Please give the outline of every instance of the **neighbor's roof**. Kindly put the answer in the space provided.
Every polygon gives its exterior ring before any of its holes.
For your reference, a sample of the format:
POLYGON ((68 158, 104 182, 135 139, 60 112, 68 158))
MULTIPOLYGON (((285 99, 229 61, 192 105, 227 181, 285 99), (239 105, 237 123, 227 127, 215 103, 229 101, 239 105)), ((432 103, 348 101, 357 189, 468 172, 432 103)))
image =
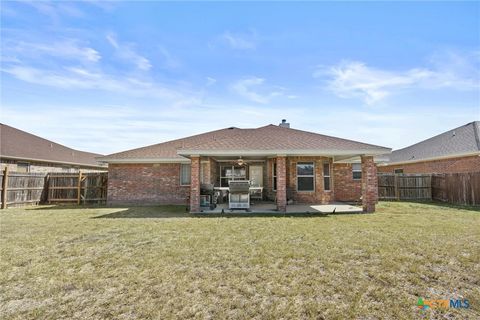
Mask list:
POLYGON ((480 121, 475 121, 448 131, 405 148, 393 151, 389 156, 390 160, 386 165, 408 162, 412 162, 430 160, 441 158, 479 153, 480 151, 480 121))
POLYGON ((51 141, 12 127, 4 124, 0 124, 0 157, 5 158, 13 159, 57 163, 93 167, 103 167, 95 158, 103 155, 75 150, 51 141))
POLYGON ((389 148, 309 132, 272 125, 251 129, 243 129, 232 127, 205 133, 149 146, 108 155, 99 160, 110 162, 122 162, 148 160, 186 160, 185 156, 196 154, 203 155, 223 155, 236 153, 236 155, 263 154, 318 154, 322 152, 326 154, 353 154, 360 153, 373 155, 390 152, 389 148))

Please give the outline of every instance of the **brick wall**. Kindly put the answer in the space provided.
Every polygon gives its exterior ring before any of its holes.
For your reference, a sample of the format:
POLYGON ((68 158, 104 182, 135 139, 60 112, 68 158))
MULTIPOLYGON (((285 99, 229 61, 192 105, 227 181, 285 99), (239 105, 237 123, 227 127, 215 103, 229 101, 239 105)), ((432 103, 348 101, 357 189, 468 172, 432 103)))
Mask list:
POLYGON ((277 203, 277 209, 281 212, 285 212, 287 203, 287 175, 286 171, 287 161, 285 156, 280 156, 276 158, 277 168, 277 199, 276 197, 277 203))
POLYGON ((288 192, 287 197, 292 197, 293 203, 320 204, 318 203, 324 204, 332 202, 334 199, 334 177, 332 173, 332 159, 325 157, 287 157, 287 186, 288 192), (297 168, 296 166, 298 162, 314 162, 315 168, 315 191, 310 192, 302 191, 297 191, 297 168), (330 162, 331 178, 331 191, 325 191, 324 188, 323 163, 327 161, 330 162))
POLYGON ((405 174, 410 173, 451 173, 474 172, 480 172, 480 156, 474 155, 476 156, 469 156, 454 158, 421 162, 397 165, 378 166, 378 172, 393 173, 395 169, 403 169, 405 174))
POLYGON ((375 205, 378 200, 378 185, 376 165, 372 156, 361 156, 362 168, 362 199, 363 211, 367 213, 374 212, 375 210, 375 205))
POLYGON ((196 156, 191 156, 191 174, 190 197, 190 212, 195 213, 200 211, 200 157, 196 156))
POLYGON ((186 204, 190 190, 190 186, 180 186, 180 163, 173 164, 110 164, 108 176, 108 204, 114 204, 186 204))
POLYGON ((333 167, 334 183, 335 197, 335 201, 355 202, 359 201, 362 194, 362 190, 361 179, 355 180, 353 179, 352 166, 351 164, 337 163, 333 167))

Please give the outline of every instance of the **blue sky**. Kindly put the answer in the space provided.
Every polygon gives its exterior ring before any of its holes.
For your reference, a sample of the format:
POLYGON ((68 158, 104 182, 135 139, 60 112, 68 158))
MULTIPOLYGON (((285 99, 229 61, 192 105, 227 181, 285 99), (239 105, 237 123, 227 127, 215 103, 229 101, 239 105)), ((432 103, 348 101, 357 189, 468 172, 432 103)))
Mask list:
POLYGON ((294 3, 282 2, 209 3, 117 2, 84 1, 86 2, 1 2, 1 122, 8 124, 77 149, 106 154, 229 126, 255 127, 278 122, 285 118, 296 128, 397 148, 403 147, 455 127, 480 118, 480 2, 335 3, 319 2, 294 3))

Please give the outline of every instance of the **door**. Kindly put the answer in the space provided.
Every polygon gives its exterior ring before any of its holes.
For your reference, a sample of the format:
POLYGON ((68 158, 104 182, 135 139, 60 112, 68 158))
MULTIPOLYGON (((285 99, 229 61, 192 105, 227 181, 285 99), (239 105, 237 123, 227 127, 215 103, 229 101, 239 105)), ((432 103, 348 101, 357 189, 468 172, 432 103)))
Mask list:
POLYGON ((249 167, 249 178, 251 182, 252 186, 256 186, 263 187, 263 166, 257 165, 253 165, 249 167))

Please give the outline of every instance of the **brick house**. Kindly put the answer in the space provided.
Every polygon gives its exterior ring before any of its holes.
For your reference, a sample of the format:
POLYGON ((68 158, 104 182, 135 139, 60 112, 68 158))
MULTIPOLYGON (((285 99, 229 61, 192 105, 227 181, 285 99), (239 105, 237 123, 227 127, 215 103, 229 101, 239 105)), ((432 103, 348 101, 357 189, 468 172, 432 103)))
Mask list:
POLYGON ((480 121, 475 121, 448 131, 405 148, 393 151, 389 156, 389 161, 378 165, 378 172, 387 173, 451 173, 474 172, 480 172, 480 121))
POLYGON ((107 166, 103 163, 101 163, 95 159, 103 155, 88 152, 78 151, 18 129, 4 124, 0 124, 0 162, 2 171, 7 166, 9 171, 22 172, 34 172, 38 173, 55 172, 76 172, 80 170, 85 171, 107 171, 107 166))
POLYGON ((200 189, 202 184, 212 184, 219 188, 228 187, 230 180, 248 180, 253 184, 262 188, 261 199, 274 201, 279 211, 285 211, 287 204, 326 204, 335 201, 362 201, 364 212, 374 212, 377 199, 377 185, 375 156, 391 152, 389 148, 293 129, 284 120, 279 126, 269 125, 253 129, 243 129, 232 127, 109 155, 100 159, 109 163, 108 196, 108 204, 185 204, 189 201, 191 213, 200 211, 200 189))

